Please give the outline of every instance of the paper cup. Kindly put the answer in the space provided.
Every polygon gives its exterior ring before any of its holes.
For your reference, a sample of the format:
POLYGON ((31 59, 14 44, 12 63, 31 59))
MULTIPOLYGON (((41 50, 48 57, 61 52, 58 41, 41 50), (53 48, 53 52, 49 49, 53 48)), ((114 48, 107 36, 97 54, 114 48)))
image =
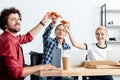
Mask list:
POLYGON ((71 57, 68 55, 63 55, 62 58, 63 63, 62 61, 63 65, 63 70, 68 70, 70 67, 70 63, 71 59, 70 61, 71 57))

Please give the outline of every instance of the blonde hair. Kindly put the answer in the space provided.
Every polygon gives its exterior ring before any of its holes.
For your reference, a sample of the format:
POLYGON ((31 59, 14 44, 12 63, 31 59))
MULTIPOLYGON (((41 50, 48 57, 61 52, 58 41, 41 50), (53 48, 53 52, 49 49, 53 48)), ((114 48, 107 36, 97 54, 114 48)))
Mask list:
POLYGON ((107 36, 108 34, 107 28, 103 26, 99 26, 99 28, 98 26, 95 32, 95 34, 96 34, 98 30, 104 30, 107 36))

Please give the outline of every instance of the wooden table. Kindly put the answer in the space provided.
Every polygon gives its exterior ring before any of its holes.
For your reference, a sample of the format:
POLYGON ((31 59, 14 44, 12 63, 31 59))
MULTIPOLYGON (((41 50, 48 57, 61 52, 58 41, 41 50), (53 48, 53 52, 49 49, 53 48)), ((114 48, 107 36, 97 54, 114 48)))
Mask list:
POLYGON ((61 70, 63 69, 55 70, 45 70, 36 72, 35 75, 43 77, 44 76, 49 76, 47 77, 52 76, 93 76, 106 75, 120 75, 120 69, 91 69, 80 67, 73 67, 68 70, 61 70))

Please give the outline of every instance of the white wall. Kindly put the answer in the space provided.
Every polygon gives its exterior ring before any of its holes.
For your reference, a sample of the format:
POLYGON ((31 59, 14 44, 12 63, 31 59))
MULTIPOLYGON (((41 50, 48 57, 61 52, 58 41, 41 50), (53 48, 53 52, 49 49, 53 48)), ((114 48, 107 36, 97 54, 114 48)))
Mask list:
MULTIPOLYGON (((83 42, 85 43, 96 42, 94 33, 97 26, 98 27, 100 24, 100 6, 106 2, 106 1, 107 0, 1 0, 0 3, 0 11, 4 8, 13 6, 17 8, 21 11, 23 20, 22 23, 22 29, 20 33, 21 34, 25 33, 36 25, 42 18, 45 14, 46 12, 51 11, 55 11, 59 13, 63 16, 63 19, 69 20, 71 23, 71 29, 73 34, 75 38, 78 42, 83 42)), ((32 42, 25 45, 23 45, 23 50, 25 54, 25 59, 26 63, 30 64, 30 61, 28 53, 31 51, 43 52, 42 39, 42 35, 45 28, 37 35, 37 36, 32 42)), ((82 51, 75 48, 72 48, 72 52, 70 53, 74 53, 73 58, 73 60, 76 60, 77 62, 73 64, 76 65, 84 59, 85 54, 81 54, 86 52, 82 52, 82 51)), ((71 44, 67 36, 66 39, 70 44, 71 44)), ((110 0, 107 1, 109 3, 111 3, 110 0)), ((52 35, 54 38, 54 33, 52 35)), ((25 79, 28 80, 29 80, 29 78, 25 79)), ((114 0, 111 0, 112 1, 114 0)), ((47 24, 46 25, 47 27, 47 24)))
MULTIPOLYGON (((49 11, 55 11, 59 13, 63 16, 63 19, 69 20, 71 23, 71 27, 73 34, 78 41, 81 42, 94 42, 95 40, 94 35, 94 31, 96 27, 100 25, 100 9, 99 7, 103 4, 102 1, 103 0, 95 0, 91 2, 90 0, 58 0, 60 1, 40 0, 36 1, 30 0, 15 0, 17 1, 9 0, 2 0, 1 2, 0 0, 1 5, 0 6, 0 10, 2 10, 4 8, 14 6, 18 8, 21 11, 23 20, 22 23, 22 29, 20 33, 25 33, 38 23, 42 18, 45 13, 49 11), (90 34, 91 36, 88 35, 90 34)), ((23 46, 25 54, 26 52, 27 54, 30 50, 39 51, 37 52, 42 52, 42 37, 41 37, 45 28, 44 28, 32 42, 28 44, 23 46)))

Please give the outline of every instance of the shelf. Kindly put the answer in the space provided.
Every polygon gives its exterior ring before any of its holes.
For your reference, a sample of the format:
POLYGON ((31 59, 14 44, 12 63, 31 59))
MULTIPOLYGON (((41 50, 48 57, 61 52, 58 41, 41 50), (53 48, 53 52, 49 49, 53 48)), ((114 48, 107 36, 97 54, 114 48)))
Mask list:
POLYGON ((120 9, 107 9, 106 4, 105 4, 101 6, 101 24, 102 26, 106 26, 107 29, 109 34, 108 33, 109 37, 109 40, 108 38, 107 43, 109 43, 118 44, 116 43, 120 44, 120 39, 117 38, 120 37, 120 22, 119 24, 120 20, 120 9))
POLYGON ((107 41, 107 43, 120 43, 120 41, 107 41))
POLYGON ((113 13, 120 13, 120 9, 107 9, 106 12, 113 13))
POLYGON ((110 28, 120 28, 120 25, 108 25, 105 27, 110 28))

